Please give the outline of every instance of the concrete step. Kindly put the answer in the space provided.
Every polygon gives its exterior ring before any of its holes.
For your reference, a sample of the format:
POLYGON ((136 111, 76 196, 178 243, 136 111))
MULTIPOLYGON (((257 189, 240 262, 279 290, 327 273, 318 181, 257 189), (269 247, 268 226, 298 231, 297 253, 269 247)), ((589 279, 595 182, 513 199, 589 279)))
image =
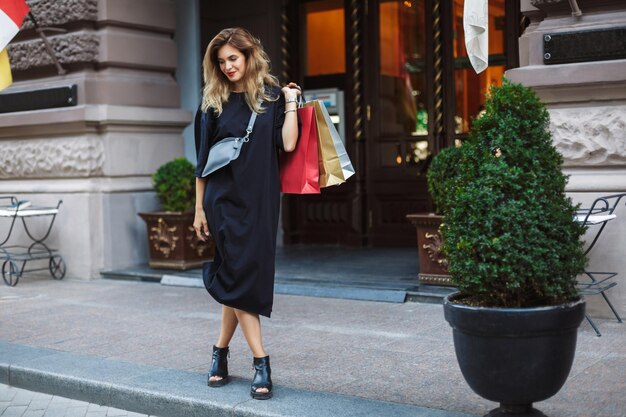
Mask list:
POLYGON ((0 383, 25 389, 140 413, 166 417, 224 416, 257 417, 336 417, 378 416, 411 417, 473 417, 467 414, 320 392, 307 391, 280 386, 274 386, 274 398, 267 401, 252 400, 249 395, 250 381, 235 377, 230 384, 220 388, 209 388, 206 384, 206 374, 188 372, 33 347, 0 341, 0 383))
MULTIPOLYGON (((422 302, 440 304, 448 293, 455 292, 453 288, 448 287, 409 285, 404 285, 394 282, 387 282, 383 276, 378 282, 361 278, 356 274, 339 277, 332 281, 328 279, 317 277, 313 274, 298 276, 293 276, 277 270, 275 281, 275 293, 280 294, 309 296, 316 297, 361 300, 399 303, 408 302, 422 302)), ((201 270, 197 269, 186 271, 159 270, 151 269, 146 266, 138 266, 129 268, 114 270, 108 270, 101 272, 101 277, 110 279, 135 280, 157 282, 166 285, 203 288, 204 286, 201 276, 201 270)))

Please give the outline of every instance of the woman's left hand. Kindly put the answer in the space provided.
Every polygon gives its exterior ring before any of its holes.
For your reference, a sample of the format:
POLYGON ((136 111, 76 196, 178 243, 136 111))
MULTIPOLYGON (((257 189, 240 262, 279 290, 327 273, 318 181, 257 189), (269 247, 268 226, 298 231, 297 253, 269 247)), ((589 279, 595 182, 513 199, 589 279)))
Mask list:
POLYGON ((299 86, 295 83, 291 82, 284 87, 283 87, 281 91, 282 91, 284 95, 286 100, 290 100, 297 99, 297 97, 301 95, 301 91, 299 86))

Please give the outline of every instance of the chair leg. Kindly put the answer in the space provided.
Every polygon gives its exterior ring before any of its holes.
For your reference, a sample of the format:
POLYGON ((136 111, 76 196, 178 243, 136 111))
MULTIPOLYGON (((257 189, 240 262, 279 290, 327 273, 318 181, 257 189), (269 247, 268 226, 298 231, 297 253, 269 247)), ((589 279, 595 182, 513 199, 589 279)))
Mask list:
POLYGON ((589 323, 595 331, 597 336, 600 337, 601 337, 601 334, 597 327, 589 315, 585 314, 585 317, 589 323))
POLYGON ((601 292, 601 294, 617 319, 619 323, 621 323, 623 322, 620 316, 612 304, 607 297, 604 292, 601 292))

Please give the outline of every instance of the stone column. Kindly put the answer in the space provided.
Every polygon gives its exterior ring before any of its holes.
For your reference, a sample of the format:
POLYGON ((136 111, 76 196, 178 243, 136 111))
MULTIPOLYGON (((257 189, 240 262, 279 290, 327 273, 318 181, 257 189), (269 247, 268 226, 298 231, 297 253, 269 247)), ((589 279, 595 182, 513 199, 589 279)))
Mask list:
MULTIPOLYGON (((38 205, 52 205, 62 198, 63 202, 49 241, 66 260, 69 277, 86 279, 99 277, 101 269, 118 268, 147 262, 147 246, 145 226, 136 213, 158 208, 149 175, 163 163, 183 154, 182 130, 191 122, 192 113, 180 109, 178 85, 174 76, 178 54, 173 38, 175 27, 174 0, 29 0, 29 6, 41 25, 66 29, 65 33, 51 35, 50 40, 62 66, 68 71, 59 76, 28 18, 8 49, 16 82, 2 93, 13 93, 72 85, 77 85, 77 102, 74 106, 0 114, 0 195, 16 195, 38 205)), ((19 229, 14 235, 16 243, 28 243, 19 229)), ((7 229, 0 225, 0 233, 7 229)), ((32 219, 41 223, 45 219, 32 219)))
MULTIPOLYGON (((520 68, 507 71, 506 76, 513 81, 532 87, 548 106, 551 118, 551 128, 556 147, 564 156, 564 172, 570 175, 568 192, 575 202, 588 206, 598 196, 626 192, 626 59, 617 59, 548 65, 544 64, 544 36, 548 34, 585 31, 626 26, 626 3, 622 0, 577 0, 583 15, 575 18, 567 0, 522 0, 521 11, 532 21, 520 39, 520 68)), ((607 292, 622 315, 626 317, 626 257, 624 253, 626 242, 626 201, 622 201, 617 211, 618 219, 610 222, 596 247, 590 254, 589 271, 612 271, 620 273, 616 279, 618 285, 607 292)), ((594 315, 614 318, 600 296, 589 296, 588 300, 588 310, 594 315)))

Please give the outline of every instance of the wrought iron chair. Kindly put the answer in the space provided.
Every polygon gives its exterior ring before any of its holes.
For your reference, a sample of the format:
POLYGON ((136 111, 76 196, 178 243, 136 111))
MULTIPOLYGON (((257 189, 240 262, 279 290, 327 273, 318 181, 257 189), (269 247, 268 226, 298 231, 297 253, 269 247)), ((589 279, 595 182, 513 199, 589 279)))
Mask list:
MULTIPOLYGON (((614 213, 622 198, 626 196, 626 193, 598 197, 589 208, 585 208, 577 210, 576 221, 588 227, 589 231, 595 232, 595 236, 585 251, 585 255, 589 254, 598 241, 598 240, 608 223, 616 219, 617 215, 614 213)), ((579 292, 582 296, 595 295, 600 294, 604 299, 620 324, 623 320, 605 293, 609 289, 617 285, 617 283, 610 280, 618 274, 617 272, 592 272, 585 270, 582 274, 587 278, 577 282, 579 292)), ((596 325, 589 315, 585 314, 587 320, 595 331, 598 337, 602 335, 596 325)))

